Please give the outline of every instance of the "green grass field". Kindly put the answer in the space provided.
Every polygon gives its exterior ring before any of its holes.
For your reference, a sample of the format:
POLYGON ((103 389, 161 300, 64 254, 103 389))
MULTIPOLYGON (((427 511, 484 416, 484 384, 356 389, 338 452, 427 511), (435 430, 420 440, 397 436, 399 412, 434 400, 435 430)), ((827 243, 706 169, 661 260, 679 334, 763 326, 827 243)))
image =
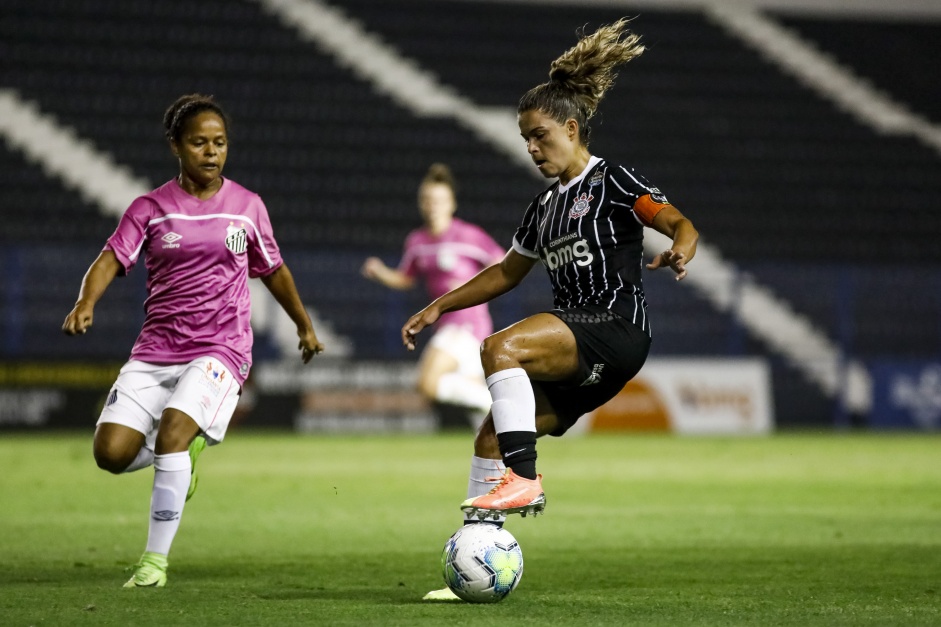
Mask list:
POLYGON ((138 559, 145 541, 152 470, 116 478, 97 469, 90 455, 90 434, 35 437, 5 434, 0 442, 0 625, 482 625, 503 623, 521 625, 941 625, 941 439, 936 436, 874 435, 785 435, 752 439, 690 439, 656 436, 614 436, 540 441, 540 466, 548 499, 547 516, 512 520, 509 527, 524 548, 525 572, 518 588, 505 602, 491 606, 422 603, 422 594, 441 585, 439 550, 459 523, 470 453, 470 436, 306 437, 235 430, 224 445, 208 450, 200 460, 200 490, 187 507, 172 555, 167 588, 124 590, 124 567, 138 559))

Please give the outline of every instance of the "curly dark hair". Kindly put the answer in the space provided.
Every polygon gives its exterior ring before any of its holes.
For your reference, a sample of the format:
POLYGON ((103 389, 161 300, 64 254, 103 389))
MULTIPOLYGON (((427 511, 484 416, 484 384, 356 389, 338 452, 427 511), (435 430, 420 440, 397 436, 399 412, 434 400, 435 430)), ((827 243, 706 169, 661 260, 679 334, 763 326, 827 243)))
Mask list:
POLYGON ((164 113, 163 121, 166 138, 173 143, 179 141, 186 122, 193 116, 205 111, 211 111, 217 114, 222 120, 227 133, 229 128, 229 118, 219 103, 215 101, 211 95, 195 94, 189 94, 179 97, 164 113))

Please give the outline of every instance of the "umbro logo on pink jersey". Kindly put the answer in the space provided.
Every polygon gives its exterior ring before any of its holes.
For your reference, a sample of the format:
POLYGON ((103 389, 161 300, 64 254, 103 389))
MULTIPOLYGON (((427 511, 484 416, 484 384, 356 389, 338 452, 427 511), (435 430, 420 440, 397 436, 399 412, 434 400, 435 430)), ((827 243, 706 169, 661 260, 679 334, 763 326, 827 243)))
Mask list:
POLYGON ((174 232, 170 232, 166 234, 161 238, 164 242, 166 242, 163 246, 164 249, 173 248, 179 248, 181 244, 177 243, 183 236, 178 234, 174 232))

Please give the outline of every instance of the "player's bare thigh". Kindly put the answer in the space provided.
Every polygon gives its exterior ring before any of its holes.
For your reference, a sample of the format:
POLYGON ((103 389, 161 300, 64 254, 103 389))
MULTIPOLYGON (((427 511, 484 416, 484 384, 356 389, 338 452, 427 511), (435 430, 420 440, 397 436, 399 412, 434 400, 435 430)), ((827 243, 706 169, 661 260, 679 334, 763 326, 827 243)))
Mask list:
POLYGON ((200 432, 200 427, 189 415, 175 408, 168 408, 163 411, 156 439, 155 454, 162 455, 186 451, 193 440, 200 432))
POLYGON ((551 381, 564 380, 576 374, 579 366, 576 339, 567 325, 553 314, 538 313, 492 335, 484 341, 482 352, 482 363, 487 376, 499 371, 516 367, 523 368, 532 380, 551 381))

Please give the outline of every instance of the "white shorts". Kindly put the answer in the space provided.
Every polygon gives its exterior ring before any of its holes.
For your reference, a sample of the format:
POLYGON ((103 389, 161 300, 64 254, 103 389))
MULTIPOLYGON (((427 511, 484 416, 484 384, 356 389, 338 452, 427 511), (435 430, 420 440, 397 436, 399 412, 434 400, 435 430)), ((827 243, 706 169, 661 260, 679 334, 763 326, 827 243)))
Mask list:
POLYGON ((187 364, 161 366, 136 360, 129 361, 122 367, 97 423, 113 423, 125 425, 146 435, 146 447, 153 449, 163 409, 172 408, 183 412, 195 421, 210 444, 221 443, 239 399, 240 386, 222 362, 216 357, 200 357, 187 364))
POLYGON ((484 373, 481 362, 480 353, 481 342, 466 326, 453 324, 440 327, 431 339, 428 345, 451 355, 458 363, 458 373, 465 376, 483 377, 484 373))

